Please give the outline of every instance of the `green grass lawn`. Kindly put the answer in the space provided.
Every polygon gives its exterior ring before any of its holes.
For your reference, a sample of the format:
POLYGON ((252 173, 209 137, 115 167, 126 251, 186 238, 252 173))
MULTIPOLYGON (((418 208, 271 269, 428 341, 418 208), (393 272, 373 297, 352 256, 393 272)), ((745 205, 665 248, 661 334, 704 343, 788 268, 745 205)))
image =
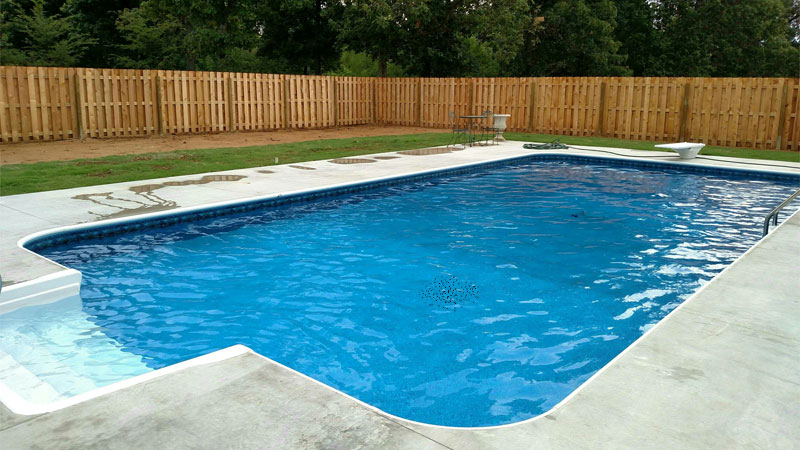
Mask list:
POLYGON ((245 147, 187 150, 159 153, 151 153, 64 161, 6 165, 0 166, 0 195, 8 195, 165 177, 272 165, 282 164, 419 148, 446 144, 451 136, 447 133, 430 133, 424 134, 323 140, 245 147))
MULTIPOLYGON (((0 195, 8 195, 103 184, 271 165, 277 163, 282 164, 428 147, 446 144, 450 136, 448 132, 438 133, 323 140, 246 147, 188 150, 52 162, 0 166, 0 195)), ((652 150, 655 143, 603 138, 560 136, 509 132, 505 134, 508 139, 532 142, 547 142, 557 139, 566 144, 652 150)), ((705 147, 701 154, 800 162, 800 153, 792 152, 715 147, 705 147)))

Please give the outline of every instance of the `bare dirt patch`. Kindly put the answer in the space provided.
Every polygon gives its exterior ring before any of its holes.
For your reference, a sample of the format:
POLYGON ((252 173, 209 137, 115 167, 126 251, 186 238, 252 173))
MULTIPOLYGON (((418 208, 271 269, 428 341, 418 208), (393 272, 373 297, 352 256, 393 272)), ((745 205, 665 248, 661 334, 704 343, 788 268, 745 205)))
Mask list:
POLYGON ((389 126, 363 125, 359 126, 306 130, 280 130, 260 132, 238 132, 214 134, 157 136, 136 138, 113 138, 0 144, 0 164, 13 164, 49 161, 61 161, 117 155, 124 155, 208 148, 242 147, 328 139, 391 135, 416 134, 434 132, 446 132, 446 130, 429 128, 389 126))

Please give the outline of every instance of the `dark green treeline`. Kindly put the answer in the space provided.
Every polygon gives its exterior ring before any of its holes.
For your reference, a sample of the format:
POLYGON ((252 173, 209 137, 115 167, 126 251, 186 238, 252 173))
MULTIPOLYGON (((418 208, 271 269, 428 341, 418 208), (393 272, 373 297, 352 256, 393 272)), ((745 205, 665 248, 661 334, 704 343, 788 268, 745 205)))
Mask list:
POLYGON ((800 0, 223 0, 0 0, 0 65, 25 65, 204 70, 313 74, 415 76, 718 76, 798 77, 800 73, 800 0))

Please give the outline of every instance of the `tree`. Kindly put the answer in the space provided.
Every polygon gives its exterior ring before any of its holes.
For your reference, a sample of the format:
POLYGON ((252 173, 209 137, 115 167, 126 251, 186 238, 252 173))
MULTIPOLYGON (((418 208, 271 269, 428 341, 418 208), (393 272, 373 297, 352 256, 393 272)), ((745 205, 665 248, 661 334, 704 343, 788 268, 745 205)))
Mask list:
POLYGON ((62 11, 71 17, 77 30, 95 41, 92 45, 88 46, 80 60, 80 64, 87 67, 110 67, 114 61, 112 56, 118 52, 118 48, 124 42, 116 25, 119 16, 124 10, 138 7, 140 0, 66 0, 63 5, 62 11))
POLYGON ((3 8, 0 29, 0 43, 3 47, 0 57, 0 63, 39 66, 71 66, 76 64, 80 57, 95 40, 78 31, 71 16, 62 16, 58 13, 48 14, 45 10, 45 0, 33 0, 30 10, 26 11, 19 3, 10 2, 3 8))
POLYGON ((327 0, 266 0, 261 5, 257 13, 262 36, 258 51, 258 56, 264 59, 263 64, 272 71, 276 72, 321 74, 337 65, 341 52, 337 42, 337 31, 336 24, 341 14, 341 3, 327 0))
POLYGON ((632 74, 636 76, 657 76, 663 73, 663 60, 660 56, 663 52, 663 40, 661 35, 655 27, 656 13, 650 0, 615 0, 617 11, 615 33, 615 37, 620 43, 619 53, 626 56, 626 65, 632 70, 632 74))
POLYGON ((405 67, 412 73, 423 76, 464 75, 480 61, 495 61, 502 66, 508 64, 516 54, 521 44, 523 33, 532 20, 528 13, 527 0, 458 0, 346 0, 340 35, 341 43, 355 51, 363 51, 378 60, 381 74, 385 74, 386 65, 390 60, 405 67))
POLYGON ((536 29, 535 13, 539 9, 527 0, 495 0, 490 2, 479 2, 473 12, 468 15, 471 33, 465 35, 461 40, 464 49, 461 53, 466 66, 460 75, 485 76, 496 76, 509 73, 509 67, 523 47, 536 29))
POLYGON ((117 23, 117 27, 124 41, 118 47, 119 54, 116 58, 116 65, 128 68, 155 69, 164 69, 173 70, 186 68, 186 56, 181 47, 184 39, 181 35, 181 26, 178 20, 170 14, 160 15, 151 10, 147 4, 142 7, 124 10, 119 16, 117 23))
MULTIPOLYGON (((379 73, 378 62, 363 52, 358 53, 351 50, 344 50, 341 55, 339 62, 339 67, 335 70, 330 71, 325 75, 338 76, 378 77, 379 73)), ((386 70, 386 76, 393 77, 398 77, 407 76, 405 69, 393 63, 388 63, 386 70)))
POLYGON ((254 11, 255 0, 230 0, 223 2, 208 0, 144 0, 138 8, 123 11, 117 25, 125 42, 120 46, 121 54, 117 60, 124 66, 135 67, 145 64, 157 64, 157 68, 197 70, 232 70, 253 71, 258 70, 258 61, 254 52, 259 38, 254 11), (158 39, 163 39, 163 48, 158 48, 158 39))
POLYGON ((503 72, 508 75, 525 76, 535 72, 537 66, 542 63, 536 59, 535 51, 540 42, 540 34, 542 30, 543 17, 540 16, 541 6, 537 0, 528 0, 525 14, 529 19, 528 25, 523 31, 519 48, 513 59, 509 63, 503 72))
POLYGON ((666 71, 666 75, 699 76, 797 76, 799 55, 795 32, 792 28, 791 17, 792 0, 662 0, 658 7, 659 24, 665 43, 664 59, 669 62, 666 71))
POLYGON ((616 24, 616 6, 609 0, 558 0, 549 7, 543 7, 544 22, 539 44, 533 52, 537 64, 532 71, 531 75, 585 76, 630 75, 631 71, 625 64, 626 56, 619 53, 621 44, 614 35, 616 24))
POLYGON ((379 75, 456 76, 606 75, 675 76, 800 76, 800 0, 177 0, 0 0, 0 64, 17 64, 299 73, 374 73, 379 75))
POLYGON ((405 42, 410 36, 412 18, 424 13, 425 9, 424 0, 410 0, 405 2, 390 0, 345 0, 344 13, 340 24, 339 37, 340 43, 356 52, 363 52, 378 61, 379 76, 387 76, 387 65, 390 60, 398 61, 398 54, 402 49, 405 42))

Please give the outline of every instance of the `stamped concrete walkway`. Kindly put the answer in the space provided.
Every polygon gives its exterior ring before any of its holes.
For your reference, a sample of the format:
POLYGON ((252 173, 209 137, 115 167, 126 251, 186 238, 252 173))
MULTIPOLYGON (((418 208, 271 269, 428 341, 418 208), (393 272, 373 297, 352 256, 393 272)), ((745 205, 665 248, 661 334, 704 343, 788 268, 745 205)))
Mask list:
MULTIPOLYGON (((800 448, 800 303, 800 215, 794 215, 661 322, 552 411, 540 417, 509 426, 480 429, 454 429, 417 424, 385 414, 258 355, 246 353, 221 361, 189 368, 66 408, 37 416, 20 416, 0 405, 0 447, 5 448, 425 448, 501 449, 748 448, 800 448)), ((28 252, 15 252, 13 243, 25 234, 59 225, 84 222, 114 215, 151 211, 353 181, 374 177, 438 168, 525 154, 518 142, 501 146, 422 156, 405 155, 368 164, 337 165, 324 161, 301 164, 316 171, 284 166, 226 172, 246 178, 204 182, 199 175, 2 198, 0 233, 3 278, 20 282, 62 269, 28 252), (194 182, 168 184, 163 181, 194 182)), ((703 164, 741 166, 733 163, 697 160, 703 164)), ((639 152, 611 151, 632 155, 639 152)))

